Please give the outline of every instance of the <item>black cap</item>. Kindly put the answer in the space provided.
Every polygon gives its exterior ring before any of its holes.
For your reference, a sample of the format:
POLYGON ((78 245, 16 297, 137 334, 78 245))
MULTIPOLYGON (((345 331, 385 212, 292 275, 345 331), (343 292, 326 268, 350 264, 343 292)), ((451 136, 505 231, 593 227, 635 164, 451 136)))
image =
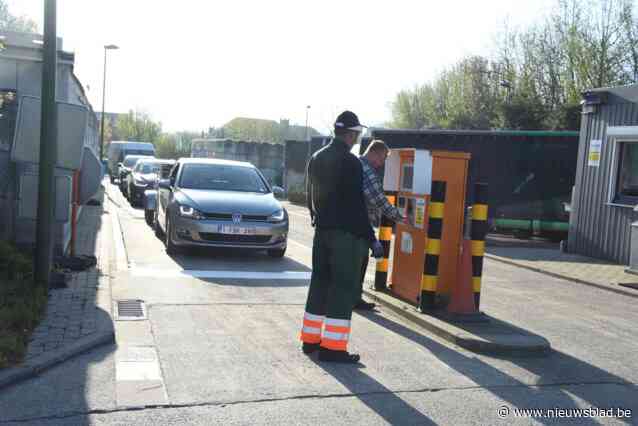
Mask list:
POLYGON ((343 129, 361 132, 366 126, 361 125, 357 116, 357 115, 350 111, 345 111, 337 117, 335 124, 335 129, 343 129))

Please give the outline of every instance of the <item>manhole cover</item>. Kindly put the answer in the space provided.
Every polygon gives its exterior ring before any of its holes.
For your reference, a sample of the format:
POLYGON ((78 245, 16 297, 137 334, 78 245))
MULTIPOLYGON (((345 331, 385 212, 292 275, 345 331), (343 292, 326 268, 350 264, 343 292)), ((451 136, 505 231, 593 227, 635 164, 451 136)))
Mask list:
POLYGON ((146 318, 146 313, 143 301, 139 300, 120 300, 116 302, 116 311, 118 320, 141 320, 146 318))
POLYGON ((625 287, 630 288, 636 290, 638 290, 638 283, 619 283, 619 285, 625 287))

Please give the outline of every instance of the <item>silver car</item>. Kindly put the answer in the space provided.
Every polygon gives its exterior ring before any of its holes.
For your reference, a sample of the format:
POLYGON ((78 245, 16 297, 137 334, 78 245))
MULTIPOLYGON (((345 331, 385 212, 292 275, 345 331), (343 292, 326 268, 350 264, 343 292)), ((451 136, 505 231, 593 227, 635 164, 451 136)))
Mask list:
POLYGON ((276 198, 267 181, 256 167, 249 163, 212 159, 186 158, 178 160, 167 179, 160 180, 155 225, 156 234, 164 238, 167 251, 170 255, 183 247, 194 246, 243 248, 250 249, 265 249, 271 257, 283 257, 286 250, 289 225, 288 214, 276 198))

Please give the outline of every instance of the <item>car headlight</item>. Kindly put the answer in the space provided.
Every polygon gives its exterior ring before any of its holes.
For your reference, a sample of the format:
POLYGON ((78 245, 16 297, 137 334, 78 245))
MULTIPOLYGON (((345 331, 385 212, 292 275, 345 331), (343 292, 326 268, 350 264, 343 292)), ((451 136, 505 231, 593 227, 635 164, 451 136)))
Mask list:
POLYGON ((147 181, 141 178, 135 178, 134 181, 136 185, 141 186, 145 186, 149 183, 147 181))
POLYGON ((269 222, 282 222, 285 218, 285 211, 282 209, 278 211, 269 216, 268 221, 269 222))
POLYGON ((179 213, 181 217, 183 217, 192 219, 197 220, 201 220, 205 218, 203 214, 196 209, 190 206, 184 205, 180 205, 179 208, 179 213))

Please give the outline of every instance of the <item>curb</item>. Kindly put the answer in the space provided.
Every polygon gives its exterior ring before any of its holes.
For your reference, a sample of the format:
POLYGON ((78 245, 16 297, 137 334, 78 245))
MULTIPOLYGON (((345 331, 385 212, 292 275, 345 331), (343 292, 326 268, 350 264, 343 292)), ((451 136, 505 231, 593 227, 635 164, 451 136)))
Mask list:
POLYGON ((75 342, 60 349, 33 359, 32 364, 12 368, 8 371, 4 372, 0 372, 0 389, 37 376, 41 373, 78 355, 82 354, 100 346, 111 344, 115 342, 114 332, 109 332, 86 337, 75 342))
POLYGON ((422 327, 436 335, 460 347, 473 352, 487 355, 528 357, 533 356, 547 356, 551 351, 551 345, 546 339, 540 336, 519 334, 519 343, 493 341, 485 339, 431 316, 419 313, 413 306, 401 301, 386 293, 363 289, 364 294, 396 314, 422 327))
POLYGON ((514 266, 557 278, 583 285, 600 289, 635 298, 638 298, 638 293, 622 290, 624 289, 615 288, 601 284, 583 280, 566 275, 548 271, 537 267, 527 265, 498 256, 485 253, 484 257, 495 261, 514 266))

